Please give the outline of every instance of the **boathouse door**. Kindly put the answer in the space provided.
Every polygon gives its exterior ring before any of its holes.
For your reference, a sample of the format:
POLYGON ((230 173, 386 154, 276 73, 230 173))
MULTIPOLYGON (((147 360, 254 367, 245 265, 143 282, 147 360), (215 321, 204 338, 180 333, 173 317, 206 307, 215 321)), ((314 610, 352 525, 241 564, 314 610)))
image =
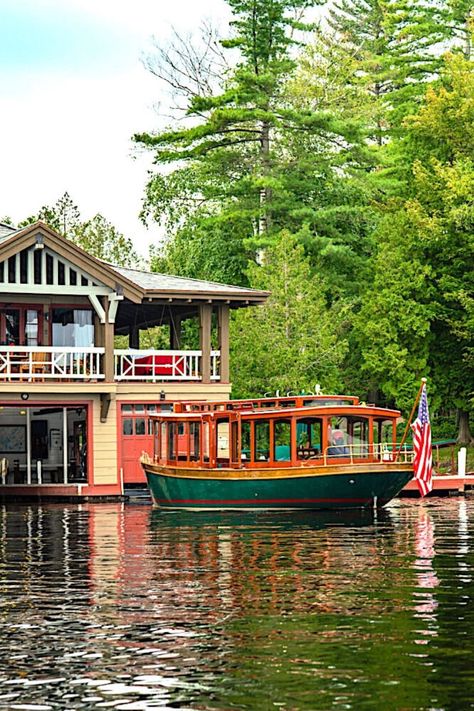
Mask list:
POLYGON ((123 403, 121 407, 120 466, 122 470, 123 483, 127 485, 147 483, 139 459, 144 451, 151 455, 153 451, 153 421, 150 417, 160 410, 170 410, 173 406, 167 403, 166 405, 147 403, 135 404, 123 403))

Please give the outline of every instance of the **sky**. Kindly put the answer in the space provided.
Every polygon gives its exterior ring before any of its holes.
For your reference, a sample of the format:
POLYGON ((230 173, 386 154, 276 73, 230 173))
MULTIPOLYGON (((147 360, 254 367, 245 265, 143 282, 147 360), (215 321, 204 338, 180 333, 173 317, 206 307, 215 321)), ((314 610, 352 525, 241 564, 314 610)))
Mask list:
POLYGON ((36 214, 43 205, 52 205, 67 191, 85 220, 100 212, 121 232, 132 239, 138 251, 145 256, 149 245, 163 238, 163 231, 156 224, 147 229, 139 221, 142 198, 152 160, 149 153, 137 150, 130 137, 136 133, 156 130, 165 121, 157 113, 157 105, 165 109, 169 99, 163 87, 144 67, 143 58, 153 52, 153 42, 166 45, 174 28, 182 34, 194 33, 203 19, 224 23, 228 16, 225 0, 41 0, 0 0, 0 219, 8 215, 15 224, 30 215, 36 214))

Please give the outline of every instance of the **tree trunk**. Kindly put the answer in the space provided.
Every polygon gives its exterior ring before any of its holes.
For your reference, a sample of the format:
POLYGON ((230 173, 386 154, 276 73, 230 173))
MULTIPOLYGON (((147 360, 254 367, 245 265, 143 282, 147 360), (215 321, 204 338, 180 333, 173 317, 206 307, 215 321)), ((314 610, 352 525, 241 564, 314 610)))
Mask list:
MULTIPOLYGON (((265 186, 260 189, 260 207, 259 230, 259 236, 264 237, 269 231, 271 227, 270 205, 271 201, 271 188, 265 186)), ((263 122, 261 127, 260 140, 260 154, 262 175, 265 181, 270 173, 270 126, 268 122, 263 122)))
POLYGON ((472 435, 470 430, 469 417, 469 412, 459 409, 458 412, 458 432, 457 443, 463 445, 468 445, 474 443, 474 439, 472 435))

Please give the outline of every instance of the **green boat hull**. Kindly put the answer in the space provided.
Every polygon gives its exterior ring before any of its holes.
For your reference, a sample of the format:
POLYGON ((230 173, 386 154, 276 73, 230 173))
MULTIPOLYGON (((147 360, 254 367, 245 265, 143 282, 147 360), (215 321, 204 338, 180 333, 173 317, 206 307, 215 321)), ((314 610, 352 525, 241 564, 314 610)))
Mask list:
POLYGON ((363 467, 347 467, 342 471, 313 475, 306 473, 300 476, 294 473, 288 476, 265 476, 261 474, 256 478, 242 476, 241 478, 215 475, 194 476, 188 473, 184 476, 164 470, 159 472, 157 466, 149 467, 144 465, 150 491, 155 504, 163 509, 244 510, 277 510, 300 509, 319 510, 365 508, 384 505, 397 495, 413 476, 411 468, 395 465, 376 471, 372 465, 367 472, 363 467))

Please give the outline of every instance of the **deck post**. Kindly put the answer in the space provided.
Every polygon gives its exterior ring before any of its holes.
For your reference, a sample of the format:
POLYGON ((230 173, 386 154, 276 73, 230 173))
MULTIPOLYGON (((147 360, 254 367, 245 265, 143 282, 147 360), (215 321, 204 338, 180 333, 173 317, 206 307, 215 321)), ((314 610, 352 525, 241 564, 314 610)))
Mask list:
POLYGON ((220 381, 224 383, 230 383, 230 370, 229 347, 229 321, 230 309, 227 304, 219 305, 218 314, 218 341, 220 353, 220 381))
POLYGON ((115 375, 114 352, 114 323, 109 323, 108 315, 108 311, 110 307, 110 303, 108 299, 105 300, 106 316, 105 323, 103 324, 104 334, 104 346, 105 350, 104 359, 104 374, 106 382, 113 382, 115 375))
POLYGON ((199 309, 200 317, 200 339, 201 361, 201 378, 203 383, 211 383, 211 333, 212 311, 212 304, 205 304, 201 304, 199 309))

